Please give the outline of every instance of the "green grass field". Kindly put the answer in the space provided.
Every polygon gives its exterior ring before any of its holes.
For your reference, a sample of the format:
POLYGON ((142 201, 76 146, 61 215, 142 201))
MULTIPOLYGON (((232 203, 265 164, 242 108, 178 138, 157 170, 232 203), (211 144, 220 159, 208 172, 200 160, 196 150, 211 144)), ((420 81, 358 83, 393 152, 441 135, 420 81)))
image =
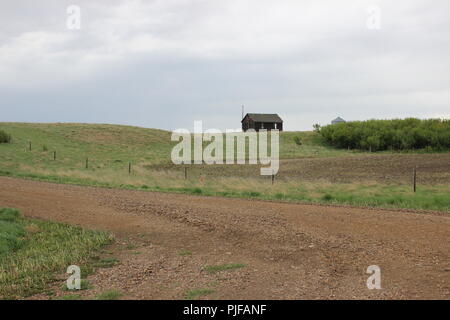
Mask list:
MULTIPOLYGON (((81 124, 42 124, 20 123, 0 123, 0 128, 12 136, 12 144, 2 144, 0 151, 0 157, 2 168, 8 168, 14 170, 26 169, 30 166, 48 170, 63 169, 77 169, 84 168, 86 158, 90 158, 90 166, 94 169, 111 168, 116 169, 127 168, 128 162, 151 165, 165 164, 170 163, 170 155, 172 148, 176 143, 170 141, 171 133, 167 131, 127 126, 113 125, 81 124), (56 150, 57 161, 52 161, 56 150), (31 151, 28 150, 31 141, 31 151)), ((280 159, 296 158, 323 157, 333 157, 351 155, 355 153, 330 147, 325 145, 319 135, 312 132, 283 132, 280 137, 280 159), (302 146, 298 146, 294 141, 295 135, 302 140, 302 146)))
MULTIPOLYGON (((270 177, 259 176, 259 166, 239 165, 188 166, 188 179, 184 180, 184 167, 171 164, 170 155, 172 148, 176 143, 170 141, 170 132, 161 130, 115 125, 85 124, 48 124, 0 123, 0 128, 12 136, 12 143, 0 144, 0 175, 27 178, 53 182, 144 190, 234 197, 255 198, 282 201, 353 205, 392 208, 402 208, 450 211, 450 182, 444 183, 450 172, 445 172, 439 183, 428 183, 419 187, 417 193, 413 193, 407 179, 391 182, 374 182, 371 176, 362 172, 348 181, 342 181, 334 177, 314 179, 314 174, 307 179, 300 179, 296 174, 296 167, 304 163, 307 172, 309 163, 326 159, 361 159, 361 163, 381 155, 389 155, 393 153, 387 151, 372 153, 355 150, 336 149, 325 144, 319 134, 312 132, 282 132, 280 136, 280 156, 282 160, 280 172, 273 186, 270 181, 270 177), (132 166, 131 174, 127 173, 129 162, 132 166), (296 137, 301 140, 301 146, 295 142, 296 137), (86 170, 86 158, 88 158, 88 167, 86 170)), ((448 153, 437 154, 445 162, 448 158, 448 153)), ((421 158, 422 150, 415 150, 414 154, 421 158)), ((339 174, 340 167, 336 165, 335 171, 339 174)))
POLYGON ((103 232, 90 231, 60 223, 49 222, 21 217, 17 210, 5 208, 0 208, 0 299, 14 299, 26 297, 44 291, 54 280, 55 275, 65 273, 68 266, 73 264, 81 266, 87 262, 90 255, 102 246, 111 242, 110 234, 103 232))

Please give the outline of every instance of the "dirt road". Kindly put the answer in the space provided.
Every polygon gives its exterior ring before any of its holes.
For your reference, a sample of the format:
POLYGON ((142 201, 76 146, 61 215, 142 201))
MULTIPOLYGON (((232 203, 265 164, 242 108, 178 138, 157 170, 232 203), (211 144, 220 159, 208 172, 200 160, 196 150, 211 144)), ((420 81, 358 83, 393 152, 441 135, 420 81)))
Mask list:
POLYGON ((114 233, 119 241, 105 253, 118 259, 121 263, 112 268, 100 270, 89 278, 96 292, 108 289, 117 289, 124 293, 126 298, 149 299, 182 299, 191 290, 206 289, 203 299, 334 299, 439 298, 450 299, 450 215, 291 204, 237 199, 230 199, 62 185, 0 177, 0 207, 18 207, 26 216, 66 222, 94 229, 108 230, 114 233), (371 265, 378 265, 381 269, 381 290, 368 290, 366 268, 371 265), (244 264, 241 268, 213 273, 207 271, 206 267, 230 263, 244 264))

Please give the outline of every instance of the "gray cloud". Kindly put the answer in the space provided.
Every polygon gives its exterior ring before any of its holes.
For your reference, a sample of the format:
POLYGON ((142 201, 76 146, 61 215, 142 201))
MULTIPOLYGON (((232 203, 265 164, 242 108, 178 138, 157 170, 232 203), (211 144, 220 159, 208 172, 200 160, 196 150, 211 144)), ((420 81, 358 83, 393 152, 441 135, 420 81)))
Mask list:
POLYGON ((287 130, 310 129, 315 122, 325 124, 338 115, 348 119, 382 118, 416 116, 421 117, 450 117, 450 43, 448 35, 450 24, 447 17, 450 7, 447 1, 374 1, 381 9, 381 30, 367 30, 366 25, 368 1, 246 1, 238 0, 222 1, 170 0, 160 1, 54 1, 35 2, 19 1, 2 4, 0 12, 0 105, 2 121, 79 122, 121 123, 168 129, 191 127, 194 120, 203 120, 208 127, 239 128, 240 106, 244 103, 248 112, 277 112, 284 118, 287 130), (79 4, 82 15, 82 28, 78 32, 66 29, 66 9, 69 4, 79 4))

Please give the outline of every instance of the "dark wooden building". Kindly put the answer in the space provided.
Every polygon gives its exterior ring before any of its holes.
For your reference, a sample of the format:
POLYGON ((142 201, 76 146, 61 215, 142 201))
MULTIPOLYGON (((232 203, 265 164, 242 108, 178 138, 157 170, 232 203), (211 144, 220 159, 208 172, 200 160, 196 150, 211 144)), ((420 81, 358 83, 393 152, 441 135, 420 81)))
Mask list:
POLYGON ((256 131, 260 131, 258 130, 263 129, 270 130, 277 129, 282 132, 283 128, 283 120, 276 114, 263 114, 247 113, 241 122, 242 124, 242 129, 244 132, 250 129, 254 129, 256 131))

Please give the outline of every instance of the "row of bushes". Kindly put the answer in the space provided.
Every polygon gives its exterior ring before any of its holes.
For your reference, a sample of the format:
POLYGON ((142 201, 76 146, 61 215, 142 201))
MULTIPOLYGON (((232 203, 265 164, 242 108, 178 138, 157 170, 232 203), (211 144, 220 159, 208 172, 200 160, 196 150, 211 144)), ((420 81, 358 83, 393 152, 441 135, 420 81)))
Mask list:
POLYGON ((0 131, 0 143, 10 143, 11 139, 11 136, 5 132, 1 130, 0 131))
POLYGON ((357 121, 328 125, 320 128, 320 133, 330 145, 340 148, 345 148, 369 150, 375 151, 392 149, 399 150, 419 149, 430 148, 437 151, 441 150, 450 149, 450 120, 432 119, 423 120, 414 118, 406 119, 382 120, 357 121))

